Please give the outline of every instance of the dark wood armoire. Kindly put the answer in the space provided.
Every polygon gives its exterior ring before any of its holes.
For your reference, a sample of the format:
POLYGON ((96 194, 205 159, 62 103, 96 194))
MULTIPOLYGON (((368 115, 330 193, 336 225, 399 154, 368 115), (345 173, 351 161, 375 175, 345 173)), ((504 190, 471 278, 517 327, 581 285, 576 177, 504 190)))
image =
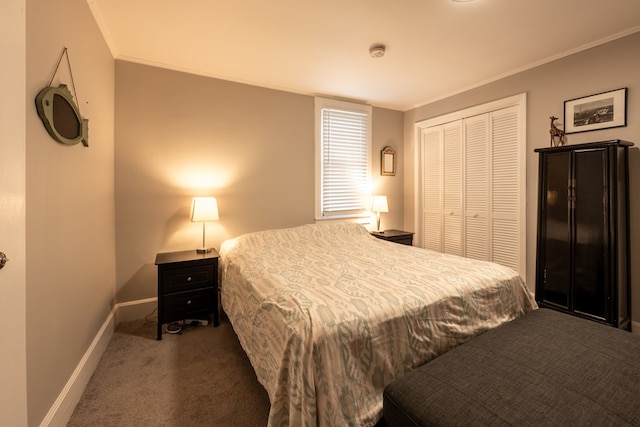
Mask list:
POLYGON ((629 203, 628 150, 632 143, 617 140, 535 149, 539 154, 537 262, 536 264, 536 299, 539 306, 551 308, 620 328, 630 330, 631 322, 630 310, 629 203))

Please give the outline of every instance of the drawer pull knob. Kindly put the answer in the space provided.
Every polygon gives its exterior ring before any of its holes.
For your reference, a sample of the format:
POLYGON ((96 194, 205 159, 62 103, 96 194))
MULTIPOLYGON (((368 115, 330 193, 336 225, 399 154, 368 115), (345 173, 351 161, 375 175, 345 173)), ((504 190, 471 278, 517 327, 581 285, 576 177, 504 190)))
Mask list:
POLYGON ((187 303, 189 306, 191 304, 191 300, 188 300, 187 303))
POLYGON ((187 279, 187 280, 189 283, 192 279, 190 275, 187 279))

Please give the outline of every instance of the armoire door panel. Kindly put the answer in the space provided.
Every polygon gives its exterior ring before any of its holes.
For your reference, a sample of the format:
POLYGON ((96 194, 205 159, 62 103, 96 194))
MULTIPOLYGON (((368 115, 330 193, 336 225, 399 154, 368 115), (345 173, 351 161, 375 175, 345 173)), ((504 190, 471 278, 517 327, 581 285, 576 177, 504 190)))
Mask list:
POLYGON ((608 307, 611 302, 606 298, 609 293, 607 275, 608 262, 607 257, 608 250, 605 246, 608 239, 608 227, 606 219, 606 213, 608 209, 607 193, 608 181, 606 174, 606 150, 602 149, 595 150, 575 151, 574 177, 572 182, 575 186, 573 190, 574 196, 574 264, 574 310, 589 314, 604 319, 608 318, 608 307))
POLYGON ((571 152, 556 153, 545 156, 546 172, 544 192, 546 199, 546 204, 542 219, 542 227, 544 247, 543 256, 544 269, 541 273, 544 284, 542 300, 568 308, 571 282, 571 268, 570 189, 569 185, 571 178, 571 152))
MULTIPOLYGON (((628 171, 623 167, 617 167, 611 179, 610 186, 611 188, 615 182, 615 199, 609 201, 610 206, 614 209, 617 214, 617 223, 610 228, 616 231, 617 236, 628 236, 630 232, 629 229, 629 208, 625 196, 629 193, 628 171)), ((617 278, 619 283, 630 283, 631 279, 628 275, 630 269, 629 262, 629 240, 623 238, 619 238, 615 241, 617 256, 616 268, 617 278)), ((630 317, 630 304, 628 303, 631 299, 630 290, 625 286, 619 286, 617 290, 618 292, 618 301, 613 301, 614 307, 616 303, 619 308, 618 313, 618 321, 621 322, 625 319, 630 317)), ((619 165, 624 165, 628 164, 628 150, 617 150, 615 162, 619 165)), ((613 187, 610 192, 614 193, 613 187)))

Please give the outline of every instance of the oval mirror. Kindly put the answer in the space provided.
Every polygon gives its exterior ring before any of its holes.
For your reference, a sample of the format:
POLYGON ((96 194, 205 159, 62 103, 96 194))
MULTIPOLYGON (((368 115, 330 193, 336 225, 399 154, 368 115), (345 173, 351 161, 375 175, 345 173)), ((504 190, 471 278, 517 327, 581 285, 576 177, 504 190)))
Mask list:
POLYGON ((38 113, 45 127, 52 138, 61 143, 68 145, 74 145, 80 142, 86 147, 88 147, 88 120, 82 118, 70 92, 65 84, 55 87, 46 87, 39 92, 36 98, 36 105, 38 113))

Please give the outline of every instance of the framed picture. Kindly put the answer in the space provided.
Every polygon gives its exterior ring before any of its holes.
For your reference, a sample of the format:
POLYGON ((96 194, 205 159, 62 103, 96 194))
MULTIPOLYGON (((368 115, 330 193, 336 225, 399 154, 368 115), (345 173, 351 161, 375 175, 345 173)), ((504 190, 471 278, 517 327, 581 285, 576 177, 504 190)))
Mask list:
POLYGON ((579 98, 564 102, 564 130, 566 134, 610 128, 626 126, 626 104, 627 88, 619 89, 579 98))
POLYGON ((389 146, 385 146, 381 152, 381 172, 380 172, 382 176, 396 176, 396 152, 389 146))

